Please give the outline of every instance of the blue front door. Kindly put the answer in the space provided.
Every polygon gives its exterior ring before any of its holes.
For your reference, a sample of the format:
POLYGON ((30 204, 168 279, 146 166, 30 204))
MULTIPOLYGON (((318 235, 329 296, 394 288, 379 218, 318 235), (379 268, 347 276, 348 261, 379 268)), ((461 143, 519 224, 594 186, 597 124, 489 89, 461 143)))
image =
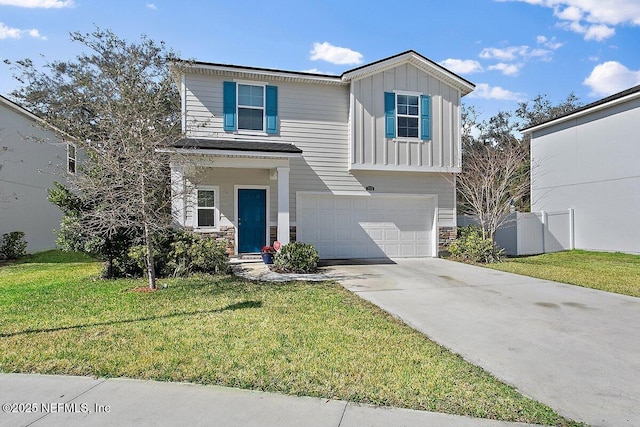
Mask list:
POLYGON ((266 189, 238 189, 238 253, 245 253, 260 252, 262 248, 266 243, 266 189))

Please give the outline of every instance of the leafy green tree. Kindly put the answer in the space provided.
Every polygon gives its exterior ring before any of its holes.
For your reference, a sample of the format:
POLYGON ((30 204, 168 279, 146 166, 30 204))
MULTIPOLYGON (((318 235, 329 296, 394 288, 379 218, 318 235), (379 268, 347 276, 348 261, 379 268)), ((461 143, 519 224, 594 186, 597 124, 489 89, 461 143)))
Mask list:
POLYGON ((53 125, 76 138, 79 151, 87 157, 76 174, 70 177, 70 190, 79 195, 85 206, 76 213, 76 230, 85 234, 88 240, 96 239, 105 242, 118 240, 123 235, 145 245, 148 283, 151 288, 156 288, 153 256, 154 252, 152 234, 169 226, 171 222, 169 170, 169 158, 158 150, 179 138, 181 132, 179 95, 169 65, 177 57, 172 50, 143 36, 140 41, 131 43, 118 37, 111 31, 98 29, 90 33, 71 33, 71 40, 84 46, 86 52, 71 60, 48 62, 39 70, 29 58, 14 63, 15 75, 22 86, 11 94, 23 105, 53 125))

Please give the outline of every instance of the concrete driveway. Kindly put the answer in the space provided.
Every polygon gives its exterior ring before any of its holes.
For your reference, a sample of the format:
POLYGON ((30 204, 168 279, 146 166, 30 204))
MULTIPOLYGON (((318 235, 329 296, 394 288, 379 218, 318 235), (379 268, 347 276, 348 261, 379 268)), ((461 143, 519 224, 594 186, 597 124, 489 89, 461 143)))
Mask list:
POLYGON ((515 387, 523 393, 550 406, 564 416, 596 426, 640 426, 640 299, 506 273, 439 259, 396 259, 393 264, 332 265, 325 268, 348 289, 377 305, 456 353, 515 387))

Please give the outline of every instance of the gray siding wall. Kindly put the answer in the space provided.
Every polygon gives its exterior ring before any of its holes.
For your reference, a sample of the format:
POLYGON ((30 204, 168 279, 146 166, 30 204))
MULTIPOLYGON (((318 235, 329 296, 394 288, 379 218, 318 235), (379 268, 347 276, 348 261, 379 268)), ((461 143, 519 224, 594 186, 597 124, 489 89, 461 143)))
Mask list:
MULTIPOLYGON (((230 77, 196 75, 187 75, 184 81, 184 102, 186 114, 187 136, 195 138, 237 139, 290 143, 303 150, 303 157, 290 160, 290 212, 292 225, 295 225, 296 200, 295 196, 297 191, 329 191, 337 194, 354 193, 366 193, 366 186, 373 185, 376 192, 430 194, 437 194, 439 198, 439 226, 455 226, 453 174, 446 174, 350 171, 349 148, 349 87, 262 80, 261 81, 278 87, 279 136, 236 134, 225 132, 222 127, 223 81, 234 80, 230 77)), ((272 180, 270 195, 272 223, 277 217, 277 184, 272 180)), ((213 181, 202 184, 216 185, 213 181)))
POLYGON ((32 252, 56 248, 54 230, 60 229, 61 211, 47 200, 47 190, 53 187, 53 181, 65 182, 66 173, 66 144, 62 143, 54 133, 42 129, 31 119, 5 106, 0 103, 0 235, 13 231, 22 231, 26 233, 27 251, 32 252), (32 136, 44 142, 28 139, 27 136, 32 136))
POLYGON ((441 171, 460 166, 460 95, 458 90, 437 79, 409 64, 404 64, 371 76, 352 82, 353 110, 353 129, 351 145, 351 160, 354 168, 377 167, 381 169, 402 168, 417 168, 423 170, 441 171), (387 139, 385 135, 384 92, 393 92, 394 90, 416 92, 432 96, 432 139, 428 141, 393 139, 387 139))
POLYGON ((640 128, 640 100, 635 100, 615 106, 540 130, 532 135, 532 211, 560 211, 573 208, 575 217, 575 247, 579 249, 640 253, 640 227, 636 227, 640 204, 640 149, 637 135, 640 128))

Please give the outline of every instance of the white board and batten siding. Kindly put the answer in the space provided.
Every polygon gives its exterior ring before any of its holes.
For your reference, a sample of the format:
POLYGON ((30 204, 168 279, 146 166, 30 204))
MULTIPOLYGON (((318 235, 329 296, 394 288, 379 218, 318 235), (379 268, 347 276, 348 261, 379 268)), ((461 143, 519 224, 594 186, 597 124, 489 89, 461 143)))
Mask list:
POLYGON ((353 131, 351 135, 351 168, 355 170, 362 169, 401 170, 416 170, 440 172, 449 172, 458 171, 461 165, 460 148, 460 91, 410 64, 406 63, 357 80, 352 82, 351 93, 353 108, 353 131), (384 92, 404 91, 431 96, 431 114, 432 132, 430 140, 411 140, 399 138, 390 139, 385 137, 385 129, 384 92))

